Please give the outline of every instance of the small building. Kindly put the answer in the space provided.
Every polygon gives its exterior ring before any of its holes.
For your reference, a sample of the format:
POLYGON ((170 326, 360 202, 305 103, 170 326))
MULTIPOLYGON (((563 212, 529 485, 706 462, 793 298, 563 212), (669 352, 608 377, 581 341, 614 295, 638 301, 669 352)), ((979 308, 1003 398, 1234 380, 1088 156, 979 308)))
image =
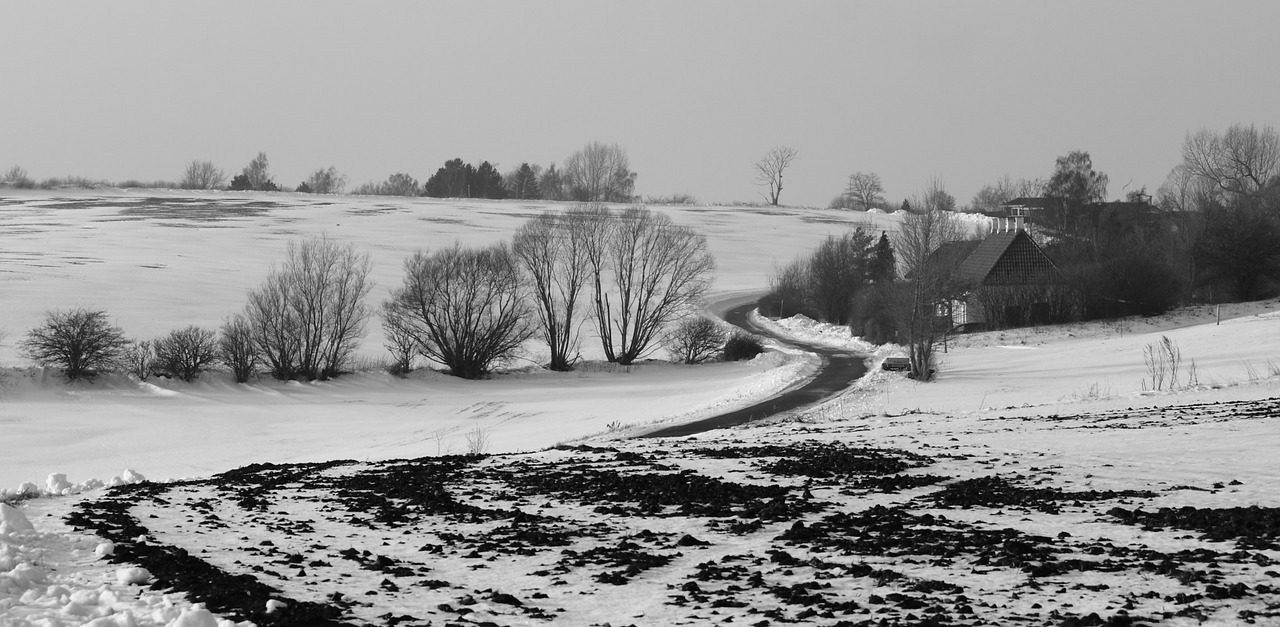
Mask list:
POLYGON ((966 243, 970 249, 964 254, 953 275, 955 283, 964 287, 964 291, 950 302, 949 313, 954 325, 979 324, 987 328, 1004 328, 1065 321, 1071 319, 1074 309, 1072 292, 1061 272, 1025 230, 1025 215, 1015 209, 1012 218, 996 218, 996 231, 978 243, 966 243))

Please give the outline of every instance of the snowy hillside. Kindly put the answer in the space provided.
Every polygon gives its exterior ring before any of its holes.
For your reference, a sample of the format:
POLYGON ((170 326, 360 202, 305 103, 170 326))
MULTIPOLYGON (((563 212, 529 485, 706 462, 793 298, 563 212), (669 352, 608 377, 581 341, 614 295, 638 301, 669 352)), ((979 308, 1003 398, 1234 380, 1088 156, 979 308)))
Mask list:
MULTIPOLYGON (((130 334, 147 337, 190 323, 214 326, 236 309, 292 236, 325 232, 374 249, 379 298, 398 278, 400 260, 414 248, 506 238, 535 207, 513 203, 175 193, 54 198, 46 195, 0 198, 0 318, 8 332, 0 399, 0 488, 7 493, 63 493, 0 509, 0 625, 218 625, 218 618, 267 624, 605 624, 871 624, 933 620, 950 624, 1263 624, 1280 619, 1280 491, 1273 451, 1280 450, 1280 302, 1187 309, 1156 318, 977 334, 949 340, 938 382, 922 384, 876 369, 827 404, 773 420, 673 441, 634 439, 648 428, 744 406, 806 378, 817 366, 812 355, 777 347, 751 362, 690 367, 654 363, 623 369, 594 365, 566 375, 523 369, 485 381, 463 381, 426 372, 404 380, 372 372, 316 384, 261 382, 241 387, 215 375, 192 384, 107 378, 74 385, 22 364, 10 346, 47 308, 88 305, 106 308, 130 334), (1186 359, 1177 390, 1151 391, 1142 350, 1168 337, 1186 359)), ((714 309, 724 310, 760 288, 772 268, 861 217, 889 229, 891 218, 806 210, 671 206, 672 219, 704 229, 719 263, 714 309)), ((884 357, 897 349, 865 345, 842 330, 799 318, 770 322, 787 335, 884 357)), ((371 332, 365 351, 376 354, 380 341, 371 332)))

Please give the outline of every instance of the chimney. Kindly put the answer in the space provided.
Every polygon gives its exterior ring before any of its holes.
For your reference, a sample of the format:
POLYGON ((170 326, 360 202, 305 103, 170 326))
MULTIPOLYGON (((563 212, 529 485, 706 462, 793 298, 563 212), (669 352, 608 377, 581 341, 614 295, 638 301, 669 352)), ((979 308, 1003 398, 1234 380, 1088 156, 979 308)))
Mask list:
POLYGON ((1025 217, 1021 215, 1016 215, 1014 218, 1014 230, 1015 232, 1024 230, 1025 217))

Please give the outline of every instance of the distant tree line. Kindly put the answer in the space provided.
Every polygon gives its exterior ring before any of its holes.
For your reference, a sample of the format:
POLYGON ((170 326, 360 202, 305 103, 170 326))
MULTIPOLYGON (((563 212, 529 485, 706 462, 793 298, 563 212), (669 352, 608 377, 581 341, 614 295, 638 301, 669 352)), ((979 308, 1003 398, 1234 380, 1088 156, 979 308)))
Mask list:
MULTIPOLYGON (((352 189, 352 193, 362 195, 423 196, 441 198, 471 198, 625 203, 634 201, 636 173, 631 169, 626 150, 615 144, 591 142, 568 157, 560 168, 554 162, 545 167, 525 162, 503 174, 488 160, 474 166, 458 158, 448 160, 421 183, 413 176, 403 172, 392 174, 384 181, 364 183, 352 189)), ((189 162, 176 186, 183 189, 200 190, 227 189, 235 191, 283 191, 272 176, 268 156, 261 151, 238 173, 231 176, 208 160, 195 160, 189 162)), ((342 193, 346 188, 347 178, 334 167, 317 169, 292 190, 303 193, 327 194, 342 193)), ((15 166, 0 181, 17 187, 34 185, 23 170, 15 166)))

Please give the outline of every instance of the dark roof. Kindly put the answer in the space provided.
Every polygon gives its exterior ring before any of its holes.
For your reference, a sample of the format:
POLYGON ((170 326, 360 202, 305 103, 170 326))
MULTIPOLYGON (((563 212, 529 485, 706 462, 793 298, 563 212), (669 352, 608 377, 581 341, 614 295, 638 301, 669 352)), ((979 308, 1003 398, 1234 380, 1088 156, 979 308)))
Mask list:
POLYGON ((979 243, 957 268, 956 277, 975 285, 1021 285, 1042 283, 1046 281, 1061 281, 1061 275, 1056 267, 1024 230, 996 232, 979 243))
POLYGON ((1002 203, 1001 206, 1006 207, 1050 208, 1055 200, 1045 197, 1020 197, 1002 203))

